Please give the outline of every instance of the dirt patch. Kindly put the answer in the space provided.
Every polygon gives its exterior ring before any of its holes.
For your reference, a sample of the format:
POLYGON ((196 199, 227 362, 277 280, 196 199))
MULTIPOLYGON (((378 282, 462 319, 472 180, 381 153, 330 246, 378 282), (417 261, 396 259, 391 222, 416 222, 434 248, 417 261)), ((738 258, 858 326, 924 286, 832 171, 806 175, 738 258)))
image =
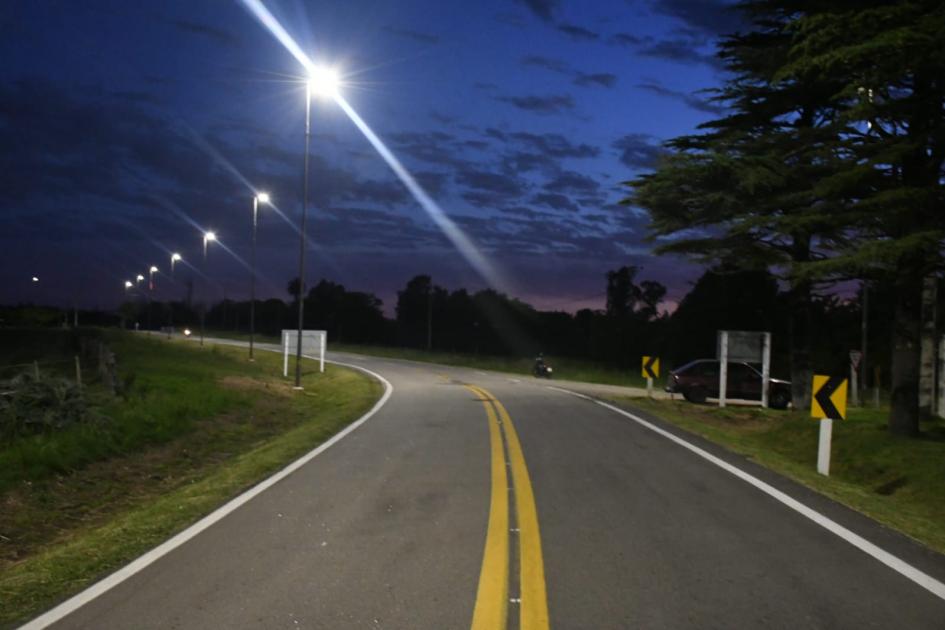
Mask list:
POLYGON ((293 391, 290 383, 276 380, 262 380, 251 377, 239 375, 228 375, 219 380, 224 387, 237 390, 257 392, 286 397, 293 396, 293 391))

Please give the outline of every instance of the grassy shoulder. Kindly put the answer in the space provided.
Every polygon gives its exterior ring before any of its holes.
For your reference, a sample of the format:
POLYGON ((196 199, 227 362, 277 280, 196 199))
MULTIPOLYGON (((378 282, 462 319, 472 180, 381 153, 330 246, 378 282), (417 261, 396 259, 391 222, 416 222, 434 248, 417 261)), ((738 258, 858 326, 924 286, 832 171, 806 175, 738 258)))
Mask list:
POLYGON ((181 530, 232 497, 304 454, 367 411, 381 395, 381 385, 358 372, 334 366, 319 374, 313 361, 303 373, 304 392, 297 392, 280 376, 281 358, 273 353, 258 352, 256 363, 247 362, 245 349, 168 342, 142 336, 120 335, 111 338, 124 378, 133 380, 124 398, 98 400, 95 409, 108 420, 95 426, 75 428, 59 435, 31 437, 0 446, 0 508, 0 626, 22 621, 116 569, 181 530), (93 445, 95 436, 104 446, 93 445))
MULTIPOLYGON (((328 347, 329 352, 340 352, 453 366, 524 375, 531 375, 534 364, 534 357, 508 357, 432 351, 410 348, 370 345, 333 343, 329 338, 328 347)), ((548 355, 545 360, 553 367, 555 379, 635 387, 645 387, 645 380, 638 372, 611 368, 589 361, 548 355)), ((213 331, 206 334, 210 336, 247 341, 249 335, 234 332, 213 331)), ((280 344, 280 338, 256 335, 257 341, 280 344)))
POLYGON ((824 477, 815 471, 819 424, 805 414, 746 407, 719 408, 680 401, 611 398, 623 406, 640 409, 745 456, 770 469, 805 485, 919 541, 941 553, 945 551, 945 420, 923 422, 923 436, 917 439, 892 436, 886 429, 886 409, 850 408, 848 420, 834 423, 830 477, 824 477))

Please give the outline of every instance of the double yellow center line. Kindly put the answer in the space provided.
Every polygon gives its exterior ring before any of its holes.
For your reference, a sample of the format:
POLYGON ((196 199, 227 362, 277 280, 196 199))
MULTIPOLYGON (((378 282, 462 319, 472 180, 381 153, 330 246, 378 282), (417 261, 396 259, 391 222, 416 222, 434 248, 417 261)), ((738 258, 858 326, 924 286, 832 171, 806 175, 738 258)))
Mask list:
POLYGON ((532 487, 516 430, 504 406, 487 391, 476 386, 466 385, 483 403, 488 418, 491 450, 491 503, 486 541, 471 630, 503 630, 507 627, 510 596, 510 509, 509 492, 514 490, 518 534, 519 594, 519 630, 548 630, 549 624, 545 580, 538 519, 532 487), (512 486, 509 485, 507 468, 511 468, 512 486))

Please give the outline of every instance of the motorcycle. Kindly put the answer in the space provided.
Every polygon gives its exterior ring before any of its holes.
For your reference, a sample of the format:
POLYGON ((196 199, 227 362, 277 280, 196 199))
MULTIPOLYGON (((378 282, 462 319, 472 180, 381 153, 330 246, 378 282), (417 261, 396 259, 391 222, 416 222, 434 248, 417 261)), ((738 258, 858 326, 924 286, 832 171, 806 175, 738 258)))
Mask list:
POLYGON ((533 373, 535 377, 540 378, 544 378, 551 379, 552 377, 553 370, 551 366, 543 362, 536 362, 533 369, 533 373))

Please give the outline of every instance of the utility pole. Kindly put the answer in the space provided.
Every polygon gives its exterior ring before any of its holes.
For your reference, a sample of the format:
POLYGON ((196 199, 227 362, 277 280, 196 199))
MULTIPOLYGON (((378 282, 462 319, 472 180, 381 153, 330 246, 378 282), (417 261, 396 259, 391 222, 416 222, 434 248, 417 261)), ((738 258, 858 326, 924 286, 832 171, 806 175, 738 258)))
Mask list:
POLYGON ((432 351, 432 325, 433 287, 432 278, 431 278, 428 290, 427 319, 427 351, 432 351))

